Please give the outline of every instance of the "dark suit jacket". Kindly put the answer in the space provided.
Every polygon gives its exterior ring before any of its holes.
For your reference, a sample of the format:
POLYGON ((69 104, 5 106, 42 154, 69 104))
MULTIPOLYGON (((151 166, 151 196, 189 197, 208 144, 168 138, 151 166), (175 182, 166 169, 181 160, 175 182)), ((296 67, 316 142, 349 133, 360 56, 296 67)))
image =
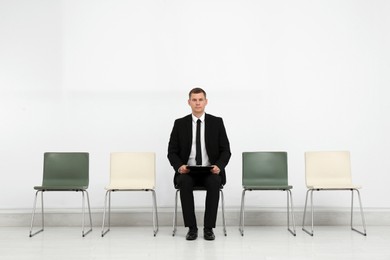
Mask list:
MULTIPOLYGON (((229 161, 231 155, 229 142, 223 122, 222 118, 213 116, 205 113, 205 141, 207 153, 211 164, 219 167, 221 171, 220 173, 222 181, 222 185, 226 183, 226 179, 225 168, 229 161)), ((191 114, 182 118, 175 120, 173 128, 170 137, 168 148, 168 158, 175 171, 175 177, 178 173, 178 169, 183 165, 186 165, 190 155, 192 143, 192 118, 191 114)))

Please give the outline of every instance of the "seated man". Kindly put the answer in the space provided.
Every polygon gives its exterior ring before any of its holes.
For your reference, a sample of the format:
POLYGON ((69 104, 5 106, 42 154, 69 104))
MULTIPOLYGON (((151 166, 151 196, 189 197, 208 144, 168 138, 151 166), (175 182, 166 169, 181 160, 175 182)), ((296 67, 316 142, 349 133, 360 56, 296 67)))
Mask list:
POLYGON ((214 240, 215 236, 213 232, 216 222, 219 199, 219 192, 220 186, 225 184, 226 180, 225 173, 225 168, 229 161, 231 155, 229 142, 223 122, 222 118, 216 117, 205 113, 205 108, 207 104, 206 93, 202 88, 195 88, 190 91, 188 103, 192 110, 192 114, 186 116, 175 121, 170 137, 168 148, 168 158, 175 171, 174 182, 176 186, 180 189, 180 194, 184 223, 189 230, 186 236, 186 240, 195 240, 198 235, 198 229, 195 215, 193 189, 194 186, 200 186, 205 187, 207 192, 206 197, 204 221, 204 238, 207 240, 214 240), (205 170, 191 171, 187 166, 212 166, 205 170))

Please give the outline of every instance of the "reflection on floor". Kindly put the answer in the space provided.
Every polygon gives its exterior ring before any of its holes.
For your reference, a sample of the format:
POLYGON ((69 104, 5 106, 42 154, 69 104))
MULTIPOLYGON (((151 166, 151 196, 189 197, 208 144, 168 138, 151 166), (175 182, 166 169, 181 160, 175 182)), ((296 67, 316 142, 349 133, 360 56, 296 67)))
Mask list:
POLYGON ((100 229, 95 227, 93 231, 83 238, 79 227, 49 227, 43 232, 31 238, 28 237, 28 228, 23 227, 0 227, 0 259, 4 260, 13 259, 48 259, 52 260, 69 259, 132 259, 136 260, 149 259, 168 259, 172 260, 199 259, 210 259, 214 260, 223 259, 268 260, 295 259, 304 260, 308 259, 345 260, 351 259, 358 260, 390 260, 390 226, 383 227, 371 226, 367 229, 367 237, 361 235, 344 226, 338 227, 331 227, 321 226, 315 227, 314 237, 309 236, 297 227, 297 237, 292 236, 284 226, 261 227, 247 226, 243 237, 239 234, 238 227, 228 227, 226 238, 223 234, 221 226, 215 229, 216 241, 204 241, 201 229, 198 240, 192 241, 185 241, 186 229, 180 226, 176 236, 172 237, 172 228, 167 226, 161 227, 156 237, 153 236, 152 227, 113 227, 105 237, 101 237, 100 229))

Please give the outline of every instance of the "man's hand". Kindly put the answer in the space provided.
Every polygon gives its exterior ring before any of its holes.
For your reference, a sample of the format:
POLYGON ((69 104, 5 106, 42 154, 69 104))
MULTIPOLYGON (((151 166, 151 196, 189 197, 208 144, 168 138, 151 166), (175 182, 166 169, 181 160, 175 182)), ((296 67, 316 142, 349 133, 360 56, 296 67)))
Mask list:
POLYGON ((219 167, 215 165, 212 165, 213 168, 210 170, 212 174, 219 174, 220 172, 221 171, 219 167))
POLYGON ((187 165, 182 165, 178 170, 179 173, 182 174, 187 174, 191 171, 187 168, 187 165))

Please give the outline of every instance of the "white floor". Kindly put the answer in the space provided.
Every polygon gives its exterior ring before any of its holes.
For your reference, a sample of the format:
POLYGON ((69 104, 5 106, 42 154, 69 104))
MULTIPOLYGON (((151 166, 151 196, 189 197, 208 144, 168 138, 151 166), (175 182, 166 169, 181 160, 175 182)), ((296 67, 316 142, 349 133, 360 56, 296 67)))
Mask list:
POLYGON ((48 227, 44 231, 29 239, 27 227, 0 227, 0 260, 19 259, 46 259, 50 260, 73 259, 160 259, 180 260, 191 259, 229 259, 262 260, 297 259, 302 260, 309 259, 346 260, 351 259, 390 260, 390 227, 368 227, 366 238, 344 226, 338 227, 315 227, 314 238, 308 235, 298 228, 296 237, 292 236, 285 227, 279 226, 266 227, 262 226, 256 227, 250 226, 246 227, 244 238, 240 234, 237 227, 228 227, 226 237, 224 236, 220 227, 215 228, 216 241, 205 241, 202 236, 202 230, 197 241, 185 241, 186 228, 180 226, 175 237, 171 235, 171 227, 161 227, 157 236, 153 238, 152 227, 114 227, 103 239, 100 235, 100 229, 95 227, 93 231, 82 239, 80 228, 48 227))

